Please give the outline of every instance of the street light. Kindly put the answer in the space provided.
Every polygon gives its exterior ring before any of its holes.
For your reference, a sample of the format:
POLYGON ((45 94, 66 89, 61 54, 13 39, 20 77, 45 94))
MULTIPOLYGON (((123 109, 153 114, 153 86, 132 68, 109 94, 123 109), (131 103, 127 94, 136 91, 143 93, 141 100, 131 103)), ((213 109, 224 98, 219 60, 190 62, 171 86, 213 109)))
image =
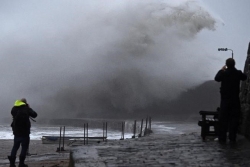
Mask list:
POLYGON ((233 57, 233 50, 232 49, 224 48, 218 48, 218 51, 228 51, 228 50, 232 51, 232 59, 233 57))

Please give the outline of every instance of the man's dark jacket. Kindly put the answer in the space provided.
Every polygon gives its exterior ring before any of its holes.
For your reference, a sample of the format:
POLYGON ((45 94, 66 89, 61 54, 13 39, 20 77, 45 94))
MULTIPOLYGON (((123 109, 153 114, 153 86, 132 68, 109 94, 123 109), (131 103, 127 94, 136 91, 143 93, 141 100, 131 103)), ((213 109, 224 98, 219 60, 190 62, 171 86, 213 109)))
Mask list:
POLYGON ((242 80, 246 80, 247 76, 241 71, 236 69, 237 68, 227 68, 226 70, 222 70, 218 71, 218 72, 215 77, 215 81, 221 82, 221 86, 220 91, 221 95, 221 99, 232 99, 239 98, 240 86, 240 81, 242 80))
POLYGON ((18 100, 16 101, 15 102, 13 109, 12 107, 11 113, 13 117, 13 121, 11 125, 12 126, 13 134, 16 136, 21 136, 26 137, 24 136, 29 136, 30 132, 31 124, 29 118, 30 117, 35 118, 37 117, 37 113, 30 108, 29 105, 19 100, 18 100), (25 114, 27 115, 27 119, 21 124, 23 125, 14 126, 15 119, 18 114, 25 114))

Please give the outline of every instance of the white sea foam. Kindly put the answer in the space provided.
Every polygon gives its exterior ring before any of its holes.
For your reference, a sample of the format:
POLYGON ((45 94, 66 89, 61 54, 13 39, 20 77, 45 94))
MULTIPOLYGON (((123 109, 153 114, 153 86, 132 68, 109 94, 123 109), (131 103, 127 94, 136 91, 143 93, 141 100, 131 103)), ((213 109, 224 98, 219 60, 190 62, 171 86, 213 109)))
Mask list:
MULTIPOLYGON (((199 128, 196 124, 187 124, 168 122, 155 122, 153 123, 152 124, 152 129, 154 133, 159 133, 178 134, 182 134, 187 132, 188 131, 193 131, 197 132, 199 128)), ((59 136, 60 134, 60 128, 59 126, 37 125, 36 126, 32 126, 31 131, 30 138, 33 140, 41 140, 42 135, 43 136, 59 136)), ((84 131, 83 127, 72 127, 68 126, 66 127, 65 128, 65 136, 72 136, 79 137, 84 136, 84 131)), ((0 139, 13 139, 14 137, 11 127, 8 125, 0 125, 0 139)), ((108 139, 120 139, 121 137, 121 131, 108 129, 107 133, 108 139)), ((89 129, 88 132, 88 136, 95 137, 99 137, 103 136, 103 130, 101 129, 89 129)), ((133 135, 133 129, 128 128, 125 132, 124 137, 127 138, 131 138, 133 135)), ((136 135, 137 134, 138 134, 141 128, 137 127, 136 135)))
MULTIPOLYGON (((30 139, 35 140, 41 140, 41 137, 44 136, 59 136, 60 134, 60 127, 54 126, 43 126, 39 125, 41 126, 33 126, 31 129, 30 139)), ((72 136, 79 137, 84 136, 84 131, 83 127, 65 127, 65 136, 72 136)), ((0 139, 13 139, 14 137, 11 127, 8 125, 1 125, 0 134, 0 139)), ((120 139, 121 137, 121 132, 116 130, 108 130, 107 135, 108 135, 108 139, 120 139)), ((88 136, 95 137, 99 137, 103 136, 103 130, 101 129, 89 129, 88 132, 88 136)), ((132 134, 133 133, 126 133, 125 136, 125 138, 131 138, 132 134)))

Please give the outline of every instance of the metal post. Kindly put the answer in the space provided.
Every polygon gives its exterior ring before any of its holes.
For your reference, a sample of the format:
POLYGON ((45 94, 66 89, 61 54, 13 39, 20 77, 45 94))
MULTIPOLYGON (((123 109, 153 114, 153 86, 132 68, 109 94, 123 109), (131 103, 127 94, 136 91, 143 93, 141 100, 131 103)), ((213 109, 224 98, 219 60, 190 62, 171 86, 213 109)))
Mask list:
POLYGON ((228 50, 232 51, 232 59, 234 56, 234 54, 232 49, 224 48, 218 48, 218 51, 228 51, 228 50))
POLYGON ((84 146, 85 144, 85 136, 86 138, 85 133, 85 122, 84 125, 84 146))
POLYGON ((104 135, 105 123, 103 121, 103 142, 104 140, 104 135))
POLYGON ((149 118, 149 128, 151 131, 151 120, 152 120, 150 116, 149 118))
POLYGON ((142 118, 141 124, 141 128, 140 132, 139 137, 142 137, 143 124, 143 120, 142 118))
POLYGON ((124 124, 122 120, 122 126, 121 139, 119 140, 124 140, 124 124))
POLYGON ((59 143, 59 148, 56 150, 60 152, 61 150, 61 133, 62 127, 60 125, 60 130, 59 143))
POLYGON ((65 132, 65 125, 63 128, 63 148, 62 146, 61 150, 64 151, 64 144, 65 132))
POLYGON ((87 128, 86 126, 87 132, 87 145, 88 143, 88 123, 86 124, 87 128))
POLYGON ((122 135, 123 127, 123 123, 122 121, 121 128, 121 136, 120 140, 122 140, 122 135))
POLYGON ((123 138, 124 140, 125 128, 125 120, 123 123, 123 138))
POLYGON ((134 136, 133 134, 132 138, 135 138, 136 132, 136 119, 134 122, 134 126, 133 130, 134 136))
POLYGON ((106 138, 106 142, 107 140, 107 121, 106 124, 106 137, 105 135, 106 138))
POLYGON ((146 125, 144 134, 147 134, 148 130, 148 117, 147 115, 146 121, 146 125))

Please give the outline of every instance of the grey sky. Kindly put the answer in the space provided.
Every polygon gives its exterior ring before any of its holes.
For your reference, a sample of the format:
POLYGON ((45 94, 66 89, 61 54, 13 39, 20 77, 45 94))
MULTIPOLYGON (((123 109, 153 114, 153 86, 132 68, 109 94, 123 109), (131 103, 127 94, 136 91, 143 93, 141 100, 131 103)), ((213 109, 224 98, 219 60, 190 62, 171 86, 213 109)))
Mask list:
POLYGON ((224 64, 225 59, 231 56, 231 52, 217 52, 218 47, 227 47, 234 50, 238 69, 243 69, 249 37, 249 32, 250 23, 247 18, 250 14, 247 8, 250 4, 248 0, 237 1, 233 0, 217 0, 192 1, 182 0, 174 3, 168 0, 164 1, 140 0, 131 2, 123 0, 117 1, 71 1, 67 0, 53 1, 48 0, 38 1, 16 1, 2 0, 0 7, 0 69, 1 113, 7 113, 17 98, 26 97, 28 101, 40 111, 55 112, 63 110, 73 110, 77 112, 103 110, 112 108, 121 111, 133 112, 134 108, 143 108, 158 100, 175 98, 181 92, 204 81, 213 79, 215 74, 224 64), (195 15, 188 19, 189 15, 195 15))
MULTIPOLYGON (((224 22, 224 26, 218 27, 216 31, 210 34, 211 41, 208 42, 212 45, 209 45, 210 49, 221 47, 226 47, 234 50, 234 57, 237 63, 237 67, 242 70, 244 66, 248 44, 250 40, 249 30, 250 26, 250 22, 248 20, 248 16, 250 15, 250 11, 248 7, 250 6, 250 1, 246 0, 237 1, 235 0, 218 0, 220 1, 212 0, 204 0, 204 2, 209 8, 213 12, 224 22)), ((219 54, 216 56, 226 57, 231 55, 231 52, 218 52, 217 53, 215 49, 215 54, 219 54)))

